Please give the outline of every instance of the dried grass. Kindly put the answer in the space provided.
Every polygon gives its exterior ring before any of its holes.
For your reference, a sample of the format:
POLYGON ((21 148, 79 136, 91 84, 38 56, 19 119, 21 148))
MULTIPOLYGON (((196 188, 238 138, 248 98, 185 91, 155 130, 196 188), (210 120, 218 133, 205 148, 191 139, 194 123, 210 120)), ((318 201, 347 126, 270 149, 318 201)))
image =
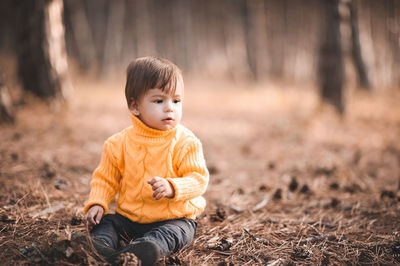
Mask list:
MULTIPOLYGON (((343 264, 400 264, 400 220, 398 186, 400 163, 400 146, 398 142, 400 118, 394 115, 386 116, 387 111, 396 114, 400 113, 396 104, 379 108, 380 114, 364 110, 369 104, 362 104, 359 111, 353 110, 348 121, 340 122, 325 114, 312 118, 302 116, 309 114, 296 113, 292 117, 273 109, 268 117, 262 118, 260 113, 265 111, 260 95, 242 91, 237 102, 244 93, 249 101, 256 97, 256 104, 243 119, 235 113, 232 118, 239 123, 248 123, 245 127, 253 130, 243 140, 233 134, 216 140, 206 134, 202 135, 212 175, 207 195, 208 203, 207 211, 198 218, 199 226, 197 235, 192 245, 158 262, 159 265, 277 265, 300 264, 308 265, 343 264)), ((93 111, 83 104, 76 103, 75 112, 83 115, 64 122, 42 110, 22 109, 19 113, 21 123, 12 128, 1 128, 2 141, 0 145, 0 262, 5 265, 41 264, 46 265, 106 265, 89 244, 75 241, 77 235, 87 233, 83 220, 82 207, 87 196, 90 174, 98 162, 99 154, 93 153, 93 145, 97 149, 110 132, 86 123, 94 120, 101 107, 93 105, 93 111), (97 141, 87 147, 87 134, 97 141), (60 138, 66 144, 60 148, 60 138), (28 119, 34 115, 33 122, 28 119)), ((234 110, 228 104, 225 110, 213 110, 216 121, 206 121, 207 126, 195 115, 199 110, 191 110, 199 132, 204 128, 214 133, 216 129, 206 127, 218 124, 218 111, 229 122, 228 110, 234 110)), ((119 117, 121 111, 111 109, 112 117, 119 117)), ((370 99, 374 106, 385 105, 370 99)))

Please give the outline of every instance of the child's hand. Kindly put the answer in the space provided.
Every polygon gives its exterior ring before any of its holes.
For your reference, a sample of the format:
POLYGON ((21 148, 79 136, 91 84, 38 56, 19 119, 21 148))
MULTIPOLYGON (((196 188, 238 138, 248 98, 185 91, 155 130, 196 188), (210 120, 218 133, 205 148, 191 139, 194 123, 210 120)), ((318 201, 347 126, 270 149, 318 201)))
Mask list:
POLYGON ((152 197, 156 200, 158 200, 164 197, 171 198, 175 197, 175 192, 173 187, 170 183, 170 182, 163 178, 159 177, 155 177, 150 180, 146 182, 151 185, 154 192, 152 197))
POLYGON ((95 225, 99 224, 104 213, 104 210, 102 206, 98 205, 92 205, 94 206, 90 207, 85 217, 88 223, 88 227, 90 231, 95 225))

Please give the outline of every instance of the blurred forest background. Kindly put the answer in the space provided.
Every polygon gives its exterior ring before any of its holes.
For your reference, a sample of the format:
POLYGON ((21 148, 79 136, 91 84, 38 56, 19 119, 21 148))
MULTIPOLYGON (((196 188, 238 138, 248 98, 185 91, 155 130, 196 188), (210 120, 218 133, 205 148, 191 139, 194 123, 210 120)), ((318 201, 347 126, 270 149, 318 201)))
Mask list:
POLYGON ((5 265, 66 265, 99 264, 101 260, 89 247, 75 242, 74 237, 80 233, 87 233, 83 215, 83 205, 89 194, 91 176, 101 157, 104 140, 131 124, 123 93, 126 66, 136 57, 151 55, 165 57, 176 63, 183 71, 186 86, 183 124, 192 130, 202 141, 210 175, 210 182, 205 197, 208 203, 206 211, 198 217, 199 227, 197 237, 191 246, 158 262, 162 265, 354 265, 363 264, 392 265, 400 263, 400 0, 63 0, 0 0, 0 250, 0 261, 5 265))
MULTIPOLYGON (((70 85, 67 80, 66 54, 71 65, 78 67, 79 74, 94 73, 95 77, 103 79, 125 70, 128 63, 134 58, 147 55, 156 55, 168 58, 182 68, 185 74, 198 77, 221 78, 236 81, 267 82, 281 80, 294 84, 318 85, 322 97, 335 105, 341 113, 344 109, 343 90, 350 86, 378 91, 398 88, 400 83, 400 2, 395 0, 331 0, 327 1, 311 0, 296 1, 292 0, 223 0, 213 1, 173 0, 169 1, 155 0, 80 0, 63 1, 59 0, 15 1, 7 0, 0 3, 0 49, 3 56, 17 58, 17 68, 23 88, 44 97, 58 93, 54 92, 70 85), (51 72, 60 76, 61 81, 55 81, 56 77, 44 77, 51 72)), ((7 72, 9 68, 3 59, 1 72, 7 72)))

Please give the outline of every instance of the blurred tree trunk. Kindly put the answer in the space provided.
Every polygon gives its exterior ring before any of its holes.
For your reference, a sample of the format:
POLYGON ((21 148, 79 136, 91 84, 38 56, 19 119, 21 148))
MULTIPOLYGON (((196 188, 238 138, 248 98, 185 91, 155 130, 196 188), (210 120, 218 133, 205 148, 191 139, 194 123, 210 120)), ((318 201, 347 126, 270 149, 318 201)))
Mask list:
POLYGON ((141 57, 150 55, 154 54, 156 49, 154 44, 155 44, 151 21, 150 18, 151 9, 149 7, 149 0, 140 0, 135 2, 135 9, 133 14, 135 14, 135 22, 133 26, 135 30, 134 35, 135 33, 136 46, 137 56, 141 57))
POLYGON ((114 0, 109 2, 109 6, 110 10, 108 16, 106 34, 105 38, 104 55, 102 65, 102 76, 107 76, 111 70, 112 73, 116 70, 120 63, 123 41, 124 18, 125 16, 125 1, 121 0, 114 0))
POLYGON ((156 52, 155 40, 153 31, 154 26, 151 20, 151 10, 153 10, 154 6, 149 6, 151 3, 151 1, 145 0, 140 0, 133 3, 135 4, 133 12, 129 14, 134 14, 133 22, 128 28, 130 34, 134 36, 135 43, 134 44, 134 48, 136 48, 136 56, 139 57, 151 55, 154 55, 156 52), (131 32, 133 28, 134 32, 131 32))
POLYGON ((321 37, 318 64, 318 72, 319 84, 322 98, 333 105, 338 110, 339 114, 344 112, 343 95, 344 73, 344 66, 343 61, 341 40, 340 23, 340 18, 338 10, 339 0, 324 0, 325 16, 325 20, 323 24, 320 37, 321 37))
POLYGON ((350 0, 347 4, 348 6, 350 17, 351 32, 352 54, 356 71, 358 77, 359 87, 366 89, 370 89, 370 83, 369 78, 367 74, 367 68, 362 56, 361 47, 359 37, 358 17, 356 7, 354 3, 354 0, 350 0))
POLYGON ((72 38, 74 41, 77 55, 80 66, 82 70, 86 70, 95 63, 96 59, 95 47, 94 46, 92 34, 88 20, 85 11, 83 3, 81 0, 67 0, 69 1, 64 1, 65 5, 65 13, 67 17, 69 27, 72 32, 72 38))
POLYGON ((268 70, 268 56, 267 49, 268 43, 266 19, 265 0, 246 0, 248 15, 247 44, 249 60, 249 64, 255 79, 258 80, 266 78, 268 70))
POLYGON ((90 28, 93 41, 94 48, 98 70, 98 75, 100 71, 103 64, 105 39, 107 27, 107 19, 109 12, 109 2, 112 0, 86 0, 81 2, 84 6, 85 12, 90 28))
POLYGON ((1 72, 0 74, 0 124, 5 123, 14 123, 15 119, 15 115, 13 105, 7 88, 2 79, 1 72))
POLYGON ((152 19, 154 22, 153 27, 155 34, 156 49, 159 56, 170 58, 169 59, 176 62, 177 55, 177 51, 176 46, 177 42, 176 38, 177 34, 174 23, 175 18, 174 17, 173 7, 171 7, 177 3, 173 0, 171 1, 152 1, 152 5, 150 9, 155 11, 150 13, 152 13, 152 19))
POLYGON ((276 78, 281 79, 284 75, 284 67, 286 51, 285 38, 285 34, 287 26, 287 21, 288 17, 287 14, 288 0, 274 1, 276 0, 268 0, 265 2, 266 8, 267 26, 268 26, 267 30, 268 40, 269 42, 267 46, 270 62, 270 74, 272 78, 276 78))
POLYGON ((4 52, 8 54, 14 54, 15 53, 14 49, 15 45, 15 26, 18 22, 15 15, 16 13, 16 7, 12 0, 2 0, 0 3, 0 36, 2 36, 0 39, 0 49, 4 52))
POLYGON ((190 64, 189 55, 191 52, 191 48, 193 44, 191 43, 192 37, 190 28, 191 26, 190 1, 186 0, 175 0, 171 2, 172 10, 172 24, 175 34, 175 54, 176 54, 175 58, 177 65, 181 67, 186 70, 190 70, 190 64))
POLYGON ((224 25, 225 49, 228 61, 230 73, 234 81, 245 80, 253 80, 254 78, 250 67, 248 53, 246 38, 246 22, 247 10, 245 2, 241 0, 232 1, 228 0, 224 0, 224 6, 225 10, 224 14, 225 18, 224 25))
POLYGON ((18 48, 17 52, 18 72, 24 90, 29 91, 42 98, 56 98, 65 99, 67 94, 71 87, 68 75, 68 67, 65 47, 64 28, 62 21, 62 16, 63 4, 62 0, 34 0, 28 1, 18 0, 18 16, 19 20, 18 33, 18 48))
POLYGON ((396 0, 390 0, 388 4, 388 9, 387 7, 388 13, 387 25, 388 31, 388 40, 390 48, 392 52, 392 56, 393 60, 392 64, 392 68, 395 69, 393 74, 392 81, 393 86, 400 87, 400 70, 399 72, 400 66, 400 1, 396 0))

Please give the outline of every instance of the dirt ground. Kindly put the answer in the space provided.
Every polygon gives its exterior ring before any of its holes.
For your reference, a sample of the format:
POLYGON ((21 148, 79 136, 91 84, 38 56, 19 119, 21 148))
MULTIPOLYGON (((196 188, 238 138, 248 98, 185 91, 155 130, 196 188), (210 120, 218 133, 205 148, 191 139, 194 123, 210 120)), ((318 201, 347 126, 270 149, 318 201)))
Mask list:
MULTIPOLYGON (((390 93, 370 94, 356 93, 349 99, 347 115, 341 119, 328 108, 321 106, 311 89, 287 87, 236 85, 221 82, 187 81, 186 89, 183 124, 192 129, 202 141, 211 176, 209 187, 205 196, 208 202, 206 211, 198 218, 199 226, 195 242, 180 252, 159 261, 159 265, 267 265, 310 264, 400 264, 400 194, 398 194, 400 174, 400 94, 390 93)), ((19 106, 16 125, 0 127, 0 264, 7 265, 40 264, 70 265, 87 264, 106 264, 88 247, 74 242, 75 236, 86 232, 82 210, 88 196, 91 173, 99 162, 104 139, 130 124, 123 94, 123 82, 107 82, 95 84, 84 80, 75 81, 75 90, 68 106, 54 104, 50 106, 27 100, 19 106)))

